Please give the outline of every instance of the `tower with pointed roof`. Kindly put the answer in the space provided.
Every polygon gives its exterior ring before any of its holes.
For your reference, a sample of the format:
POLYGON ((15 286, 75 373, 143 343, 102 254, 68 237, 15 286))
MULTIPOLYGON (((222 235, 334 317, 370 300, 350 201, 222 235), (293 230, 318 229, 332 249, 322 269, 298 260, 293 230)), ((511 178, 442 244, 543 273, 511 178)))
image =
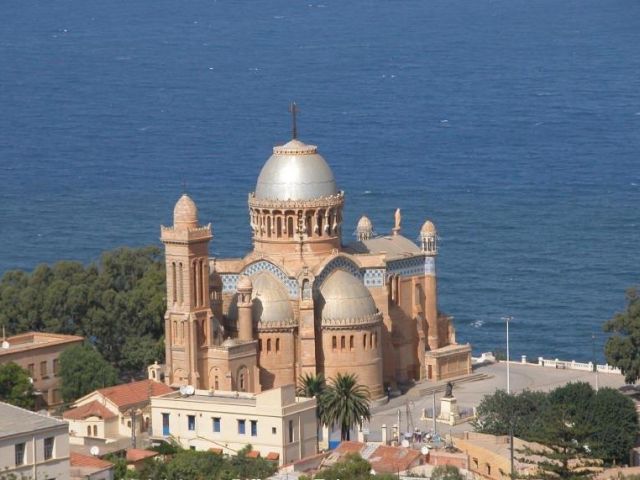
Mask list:
POLYGON ((167 277, 167 310, 165 316, 166 377, 169 384, 200 386, 198 367, 200 346, 213 342, 212 314, 209 298, 209 266, 208 245, 212 238, 211 225, 199 226, 196 204, 187 194, 183 194, 174 206, 173 227, 161 227, 161 240, 165 246, 165 257, 167 277))

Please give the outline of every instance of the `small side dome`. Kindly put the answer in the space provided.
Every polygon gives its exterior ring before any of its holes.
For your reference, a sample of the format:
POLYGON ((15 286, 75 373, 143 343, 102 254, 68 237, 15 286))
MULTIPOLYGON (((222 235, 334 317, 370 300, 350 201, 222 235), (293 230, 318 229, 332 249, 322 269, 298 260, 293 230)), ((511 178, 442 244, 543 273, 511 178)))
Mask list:
POLYGON ((320 297, 318 301, 322 324, 356 324, 376 320, 379 315, 376 305, 368 289, 364 286, 363 282, 345 270, 337 269, 326 279, 320 288, 320 297))
POLYGON ((249 276, 247 275, 241 275, 239 280, 237 284, 237 290, 240 291, 249 291, 253 289, 253 285, 249 276))
POLYGON ((365 215, 363 215, 358 222, 356 229, 356 233, 358 241, 366 240, 370 239, 373 235, 373 226, 371 220, 365 215))
MULTIPOLYGON (((267 272, 261 272, 254 275, 251 280, 252 286, 252 317, 254 322, 258 324, 258 329, 262 325, 267 325, 286 326, 295 323, 295 318, 288 294, 284 287, 274 276, 267 272)), ((238 295, 236 295, 229 306, 227 317, 232 320, 238 320, 238 295)))
POLYGON ((426 220, 421 229, 421 234, 434 234, 436 233, 436 229, 434 224, 429 220, 426 220))
POLYGON ((195 203, 187 194, 183 194, 174 207, 174 228, 190 228, 197 227, 198 223, 197 207, 195 203))

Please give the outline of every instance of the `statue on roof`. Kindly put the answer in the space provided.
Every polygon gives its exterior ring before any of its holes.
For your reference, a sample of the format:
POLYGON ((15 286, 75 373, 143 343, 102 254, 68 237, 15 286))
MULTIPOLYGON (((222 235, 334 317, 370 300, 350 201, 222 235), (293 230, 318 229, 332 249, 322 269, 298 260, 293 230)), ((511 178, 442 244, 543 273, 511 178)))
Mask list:
POLYGON ((401 221, 402 219, 401 212, 400 208, 397 208, 394 215, 395 223, 393 230, 394 235, 396 235, 400 232, 401 228, 401 221))

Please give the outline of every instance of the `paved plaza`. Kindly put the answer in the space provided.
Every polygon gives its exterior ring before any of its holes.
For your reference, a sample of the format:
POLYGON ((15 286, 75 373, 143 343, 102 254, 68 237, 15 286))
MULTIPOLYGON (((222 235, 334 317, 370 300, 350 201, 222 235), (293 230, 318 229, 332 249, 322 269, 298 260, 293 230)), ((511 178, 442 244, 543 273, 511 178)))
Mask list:
MULTIPOLYGON (((510 363, 510 382, 511 392, 516 393, 526 389, 548 391, 571 382, 587 382, 596 387, 596 373, 576 370, 547 368, 529 364, 510 363)), ((406 431, 407 419, 406 410, 408 404, 414 427, 425 431, 432 430, 433 424, 431 420, 425 421, 420 419, 423 409, 432 407, 433 393, 420 394, 430 386, 429 383, 420 383, 404 395, 392 399, 389 403, 374 409, 370 427, 371 432, 379 432, 383 423, 390 427, 397 422, 399 409, 401 414, 401 430, 406 431)), ((478 406, 483 397, 500 389, 506 390, 507 382, 507 364, 502 362, 478 367, 474 369, 474 373, 487 375, 483 379, 461 383, 454 386, 453 393, 457 400, 460 409, 471 409, 478 406)), ((607 373, 598 373, 598 385, 617 388, 625 384, 623 375, 607 373)), ((444 423, 438 423, 438 431, 442 433, 453 433, 471 430, 470 423, 464 423, 451 427, 444 423)), ((439 407, 441 397, 444 395, 444 388, 436 393, 436 403, 439 407)))

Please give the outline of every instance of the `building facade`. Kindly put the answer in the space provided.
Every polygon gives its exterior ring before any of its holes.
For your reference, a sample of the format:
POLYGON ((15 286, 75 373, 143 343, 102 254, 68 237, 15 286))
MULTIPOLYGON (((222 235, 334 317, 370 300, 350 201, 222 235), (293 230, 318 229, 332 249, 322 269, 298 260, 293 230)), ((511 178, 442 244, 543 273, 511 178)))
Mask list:
POLYGON ((15 406, 0 402, 0 476, 4 476, 36 480, 45 479, 68 480, 70 468, 69 459, 69 434, 67 422, 26 410, 15 406))
POLYGON ((150 399, 153 430, 151 438, 157 441, 175 440, 185 449, 209 450, 226 454, 234 455, 248 444, 263 457, 283 464, 290 463, 317 453, 316 399, 296 397, 293 384, 256 394, 251 393, 196 390, 192 395, 182 395, 179 391, 150 399))
POLYGON ((114 442, 124 438, 131 438, 133 433, 138 436, 150 430, 150 397, 154 395, 161 395, 174 391, 164 383, 152 380, 143 380, 100 389, 90 393, 74 402, 73 407, 63 413, 63 418, 69 422, 69 430, 72 444, 96 444, 96 440, 106 443, 114 442))
POLYGON ((38 408, 54 408, 62 404, 62 397, 60 391, 58 365, 60 354, 67 348, 74 345, 81 345, 85 339, 79 336, 37 332, 29 332, 6 338, 0 352, 0 364, 12 362, 17 364, 29 372, 39 401, 38 408))
POLYGON ((173 226, 161 228, 161 239, 165 246, 167 279, 166 346, 166 382, 174 386, 187 384, 203 389, 257 392, 296 382, 300 375, 321 373, 329 379, 339 372, 357 374, 360 383, 368 385, 374 400, 385 396, 385 387, 394 388, 420 379, 438 380, 471 373, 470 345, 457 345, 451 318, 438 311, 436 270, 437 236, 434 224, 427 220, 419 233, 419 245, 402 235, 400 209, 395 212, 395 226, 388 235, 374 235, 372 222, 365 216, 357 223, 357 241, 345 245, 342 236, 345 195, 337 185, 330 167, 314 146, 294 140, 275 148, 260 172, 254 192, 248 195, 249 221, 254 249, 240 259, 209 258, 208 253, 212 235, 211 224, 200 225, 195 204, 185 193, 175 205, 173 226))

